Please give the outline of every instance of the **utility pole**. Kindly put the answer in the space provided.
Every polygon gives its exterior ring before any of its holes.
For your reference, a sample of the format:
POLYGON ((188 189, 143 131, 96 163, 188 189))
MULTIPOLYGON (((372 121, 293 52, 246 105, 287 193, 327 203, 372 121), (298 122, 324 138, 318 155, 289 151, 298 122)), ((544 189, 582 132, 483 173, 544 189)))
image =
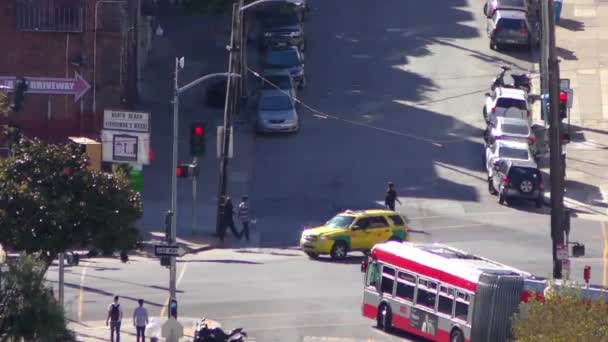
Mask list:
MULTIPOLYGON (((238 108, 236 95, 238 87, 238 82, 233 77, 229 77, 227 81, 227 86, 225 103, 222 144, 221 148, 219 184, 217 213, 216 220, 216 232, 220 232, 221 226, 221 215, 223 202, 227 192, 228 176, 228 168, 230 145, 233 124, 232 123, 234 115, 238 108)), ((229 51, 229 59, 228 74, 234 74, 238 69, 239 59, 238 55, 241 50, 239 43, 239 31, 240 23, 239 4, 233 4, 230 44, 228 47, 229 51)))
POLYGON ((564 198, 564 175, 562 163, 562 148, 560 128, 561 128, 561 117, 559 111, 559 65, 556 54, 555 35, 555 13, 553 0, 545 1, 541 0, 542 12, 543 34, 543 50, 541 64, 546 66, 546 72, 542 76, 547 80, 545 83, 547 92, 549 96, 549 128, 550 162, 551 206, 551 230, 553 265, 553 277, 556 279, 562 279, 562 263, 557 257, 557 248, 564 244, 565 225, 564 198))
MULTIPOLYGON (((173 108, 173 144, 172 159, 171 210, 173 214, 171 217, 171 226, 169 244, 173 244, 176 240, 177 222, 177 179, 176 168, 178 164, 178 128, 179 96, 178 73, 181 66, 183 69, 184 62, 184 58, 176 58, 175 60, 174 81, 173 108)), ((170 282, 169 286, 171 299, 176 299, 176 261, 175 256, 170 256, 170 282)))

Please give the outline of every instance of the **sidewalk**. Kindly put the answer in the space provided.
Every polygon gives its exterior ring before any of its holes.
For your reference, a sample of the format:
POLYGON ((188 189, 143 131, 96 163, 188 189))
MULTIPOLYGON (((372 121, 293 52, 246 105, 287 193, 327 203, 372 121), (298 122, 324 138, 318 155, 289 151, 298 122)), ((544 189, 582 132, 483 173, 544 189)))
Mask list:
MULTIPOLYGON (((85 322, 69 322, 68 328, 75 332, 77 337, 77 341, 95 342, 98 341, 109 341, 110 333, 109 328, 105 325, 105 321, 89 321, 85 322)), ((184 337, 179 340, 183 342, 192 341, 196 323, 202 318, 194 318, 187 317, 178 319, 184 328, 184 337)), ((121 327, 121 342, 136 342, 135 330, 131 323, 130 317, 124 317, 121 327)), ((159 327, 166 322, 167 318, 151 317, 149 326, 152 325, 159 327)), ((146 340, 150 342, 150 337, 154 337, 152 334, 154 329, 146 328, 146 340)), ((207 320, 210 326, 216 326, 220 324, 211 320, 207 320)), ((159 338, 158 341, 164 341, 164 338, 159 338)))
MULTIPOLYGON (((608 23, 608 2, 597 0, 566 0, 563 5, 562 16, 556 27, 556 42, 558 57, 560 61, 560 77, 570 79, 574 93, 573 106, 570 113, 571 142, 564 146, 566 153, 566 185, 565 204, 576 212, 594 215, 606 215, 608 206, 608 174, 604 171, 608 164, 608 23)), ((544 122, 540 120, 540 101, 536 101, 534 107, 537 118, 536 124, 544 127, 544 122)), ((548 173, 548 152, 541 160, 541 168, 548 173)), ((545 182, 547 186, 546 202, 550 203, 548 178, 545 182)), ((537 77, 533 89, 540 89, 537 77)))

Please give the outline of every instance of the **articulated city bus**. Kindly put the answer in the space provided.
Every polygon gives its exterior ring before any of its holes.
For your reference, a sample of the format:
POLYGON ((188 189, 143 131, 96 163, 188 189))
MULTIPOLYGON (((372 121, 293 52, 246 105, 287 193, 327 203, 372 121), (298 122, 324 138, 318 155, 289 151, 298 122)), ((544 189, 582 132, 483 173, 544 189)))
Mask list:
POLYGON ((376 320, 378 328, 389 330, 393 327, 435 341, 463 342, 468 341, 485 341, 500 342, 509 339, 511 335, 511 319, 518 307, 524 288, 524 279, 532 275, 523 271, 441 244, 387 242, 374 246, 366 263, 362 264, 362 271, 366 272, 362 310, 363 316, 376 320))

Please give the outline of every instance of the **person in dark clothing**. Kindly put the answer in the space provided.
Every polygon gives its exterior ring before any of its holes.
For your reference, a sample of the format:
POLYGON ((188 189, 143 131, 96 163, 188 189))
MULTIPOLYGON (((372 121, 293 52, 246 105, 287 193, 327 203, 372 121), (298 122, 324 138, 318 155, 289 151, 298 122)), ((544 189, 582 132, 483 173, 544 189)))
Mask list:
POLYGON ((241 202, 238 206, 238 214, 239 220, 240 220, 243 227, 243 229, 240 234, 241 239, 244 235, 246 239, 245 240, 250 241, 249 233, 249 229, 250 217, 249 211, 248 196, 243 196, 241 202))
POLYGON ((229 226, 231 231, 236 238, 240 239, 240 235, 235 226, 233 218, 234 214, 234 210, 232 202, 230 197, 226 197, 222 208, 221 217, 222 222, 221 226, 220 235, 220 241, 224 241, 225 232, 229 226))
POLYGON ((401 205, 402 204, 398 198, 397 192, 394 188, 394 184, 391 182, 388 183, 388 188, 386 192, 385 199, 385 206, 394 212, 395 208, 395 202, 397 202, 401 205))

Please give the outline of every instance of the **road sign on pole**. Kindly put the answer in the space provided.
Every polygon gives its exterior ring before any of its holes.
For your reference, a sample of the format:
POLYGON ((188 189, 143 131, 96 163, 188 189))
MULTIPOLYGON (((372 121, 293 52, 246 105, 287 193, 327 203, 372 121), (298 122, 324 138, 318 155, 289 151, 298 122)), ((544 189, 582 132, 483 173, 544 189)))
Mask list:
MULTIPOLYGON (((76 72, 74 78, 63 78, 41 77, 25 77, 28 83, 28 88, 27 93, 34 94, 65 95, 74 95, 75 102, 79 100, 91 87, 88 82, 77 73, 76 72)), ((13 91, 17 78, 13 76, 0 76, 0 86, 9 91, 13 91)))
POLYGON ((569 257, 567 245, 563 244, 559 244, 556 248, 556 254, 557 260, 569 260, 569 257))
POLYGON ((186 250, 179 246, 175 245, 155 245, 155 256, 180 256, 180 257, 186 254, 186 250))

